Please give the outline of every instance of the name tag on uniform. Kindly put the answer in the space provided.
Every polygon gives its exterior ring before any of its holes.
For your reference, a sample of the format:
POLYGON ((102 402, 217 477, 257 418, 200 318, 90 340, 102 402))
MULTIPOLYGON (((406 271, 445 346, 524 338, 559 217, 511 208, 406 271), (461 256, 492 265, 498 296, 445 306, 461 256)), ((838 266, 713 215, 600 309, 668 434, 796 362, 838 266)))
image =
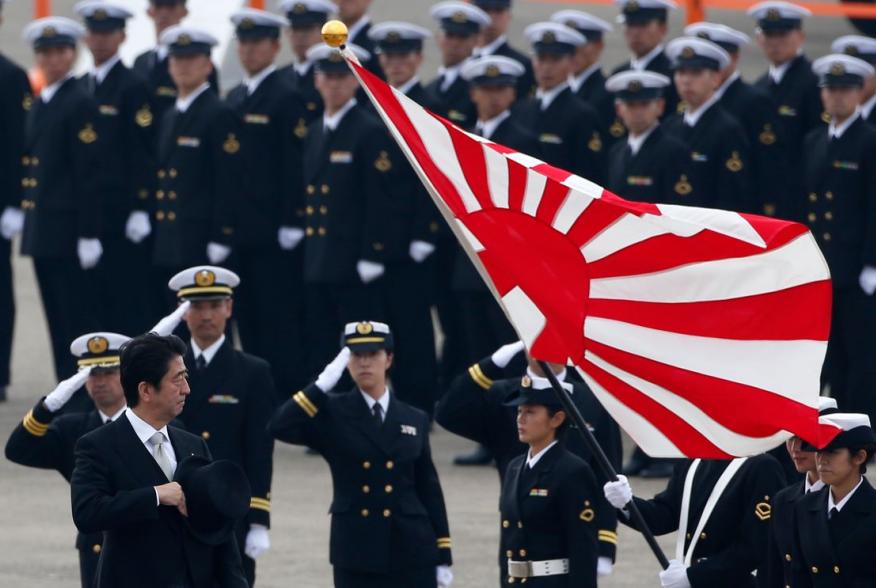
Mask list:
POLYGON ((417 435, 417 431, 416 427, 409 425, 401 425, 401 433, 404 434, 408 435, 415 436, 417 435))
POLYGON ((859 165, 857 162, 847 161, 834 161, 832 166, 836 169, 840 169, 856 171, 859 169, 859 165))
POLYGON ((257 124, 266 125, 270 123, 270 118, 268 115, 256 114, 247 114, 244 118, 245 122, 251 124, 257 124))
POLYGON ((330 163, 343 163, 345 164, 352 163, 353 159, 353 154, 349 151, 332 151, 330 154, 330 163))
POLYGON ((533 488, 530 491, 529 496, 540 497, 548 497, 549 493, 549 489, 533 488))
POLYGON ((111 105, 99 105, 99 111, 101 115, 110 116, 114 116, 118 115, 118 109, 111 105))
POLYGON ((781 105, 778 110, 778 114, 781 116, 793 117, 797 115, 796 109, 786 105, 781 105))
POLYGON ((708 160, 708 155, 697 152, 693 152, 692 151, 691 156, 692 161, 699 162, 707 162, 708 160))
POLYGON ((239 400, 237 397, 230 395, 221 395, 217 394, 209 397, 208 399, 208 403, 213 404, 239 404, 239 400))
POLYGON ((174 87, 166 86, 160 86, 156 88, 156 95, 166 97, 173 97, 177 96, 177 92, 174 87))
POLYGON ((561 137, 557 135, 548 133, 544 133, 539 136, 539 141, 543 143, 554 144, 558 145, 564 143, 561 137))
POLYGON ((653 180, 651 177, 639 176, 628 176, 627 181, 628 185, 639 186, 649 186, 653 185, 653 180))
POLYGON ((179 136, 177 139, 178 146, 196 148, 200 146, 200 139, 196 137, 179 136))
POLYGON ((466 115, 458 110, 453 109, 448 112, 448 118, 453 121, 461 122, 466 120, 466 115))

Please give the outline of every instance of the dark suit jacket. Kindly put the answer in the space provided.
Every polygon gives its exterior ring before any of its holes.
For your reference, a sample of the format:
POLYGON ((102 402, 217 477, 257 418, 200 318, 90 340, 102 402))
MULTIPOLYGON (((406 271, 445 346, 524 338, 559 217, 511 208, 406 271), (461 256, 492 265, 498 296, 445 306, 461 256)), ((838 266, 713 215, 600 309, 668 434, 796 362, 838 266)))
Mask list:
POLYGON ((0 136, 4 137, 0 144, 0 212, 8 206, 16 207, 20 206, 22 188, 21 183, 22 174, 21 159, 24 151, 25 137, 25 122, 28 110, 32 105, 31 88, 25 71, 4 56, 0 55, 0 136))
MULTIPOLYGON (((76 462, 71 481, 72 510, 75 523, 82 533, 104 532, 105 539, 99 563, 96 588, 151 588, 170 585, 185 578, 195 588, 229 587, 246 588, 236 541, 231 535, 226 543, 214 547, 198 541, 186 527, 182 516, 175 507, 158 506, 154 487, 168 482, 152 456, 137 436, 127 417, 123 417, 82 437, 76 445, 76 462)), ((206 445, 202 439, 173 427, 167 429, 178 463, 192 455, 211 457, 206 445)))

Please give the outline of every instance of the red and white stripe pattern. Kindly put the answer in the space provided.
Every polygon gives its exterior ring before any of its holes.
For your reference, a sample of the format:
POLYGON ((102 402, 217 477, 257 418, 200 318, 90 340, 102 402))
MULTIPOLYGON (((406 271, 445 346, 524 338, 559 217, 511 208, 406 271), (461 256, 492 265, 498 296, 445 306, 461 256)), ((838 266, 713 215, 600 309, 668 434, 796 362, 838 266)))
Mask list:
POLYGON ((471 134, 434 115, 369 73, 347 54, 347 60, 395 138, 534 357, 575 366, 609 412, 645 451, 654 456, 723 458, 756 454, 773 448, 794 434, 821 445, 837 434, 835 428, 818 424, 819 377, 829 331, 831 292, 829 270, 811 234, 800 224, 724 211, 625 201, 590 181, 471 134))

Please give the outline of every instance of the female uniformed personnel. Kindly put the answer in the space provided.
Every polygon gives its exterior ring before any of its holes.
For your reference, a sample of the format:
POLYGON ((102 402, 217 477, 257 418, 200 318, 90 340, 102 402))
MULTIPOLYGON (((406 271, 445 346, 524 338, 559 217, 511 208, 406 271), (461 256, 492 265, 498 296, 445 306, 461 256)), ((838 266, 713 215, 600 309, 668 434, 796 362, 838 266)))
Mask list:
POLYGON ((281 441, 308 446, 318 451, 330 465, 333 481, 333 491, 330 554, 336 588, 447 588, 452 581, 451 564, 451 543, 442 489, 432 460, 429 439, 429 417, 422 411, 404 403, 387 387, 387 372, 393 363, 393 336, 386 324, 374 322, 348 323, 344 328, 343 349, 310 386, 297 393, 278 410, 269 426, 270 432, 281 441), (348 392, 330 394, 340 379, 346 367, 356 386, 348 392))
POLYGON ((509 395, 506 405, 518 407, 517 426, 519 440, 529 446, 528 452, 517 457, 509 463, 503 482, 500 504, 501 514, 501 563, 505 586, 529 581, 536 588, 595 588, 597 584, 597 530, 595 506, 599 493, 593 472, 585 462, 558 444, 558 432, 566 425, 566 415, 546 378, 524 376, 516 390, 509 395))

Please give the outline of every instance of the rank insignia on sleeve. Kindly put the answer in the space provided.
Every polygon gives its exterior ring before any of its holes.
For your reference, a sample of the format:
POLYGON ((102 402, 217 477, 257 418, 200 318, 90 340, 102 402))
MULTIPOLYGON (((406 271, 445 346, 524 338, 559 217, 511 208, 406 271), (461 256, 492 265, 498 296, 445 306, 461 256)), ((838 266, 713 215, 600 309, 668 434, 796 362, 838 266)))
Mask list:
POLYGON ((135 121, 137 125, 143 128, 146 128, 152 125, 153 121, 153 116, 150 109, 149 109, 148 105, 146 105, 136 112, 135 117, 135 121))
POLYGON ((766 502, 759 502, 755 508, 755 516, 761 521, 768 521, 771 516, 771 505, 766 502))
POLYGON ((733 151, 730 158, 726 162, 725 164, 728 170, 735 173, 741 171, 743 168, 743 163, 739 156, 739 154, 737 151, 733 151))
POLYGON ((389 171, 392 167, 392 163, 386 151, 381 151, 378 158, 375 162, 375 168, 379 171, 383 173, 389 171))
POLYGON ((588 143, 588 147, 591 151, 596 152, 601 152, 603 144, 600 136, 598 132, 594 131, 592 137, 588 143))
POLYGON ((223 145, 223 149, 226 153, 231 154, 236 154, 240 148, 240 144, 236 137, 234 133, 229 133, 227 138, 223 145))
POLYGON ((91 124, 86 124, 84 128, 78 133, 78 137, 81 142, 85 144, 90 144, 96 141, 98 137, 96 132, 93 128, 91 124))

